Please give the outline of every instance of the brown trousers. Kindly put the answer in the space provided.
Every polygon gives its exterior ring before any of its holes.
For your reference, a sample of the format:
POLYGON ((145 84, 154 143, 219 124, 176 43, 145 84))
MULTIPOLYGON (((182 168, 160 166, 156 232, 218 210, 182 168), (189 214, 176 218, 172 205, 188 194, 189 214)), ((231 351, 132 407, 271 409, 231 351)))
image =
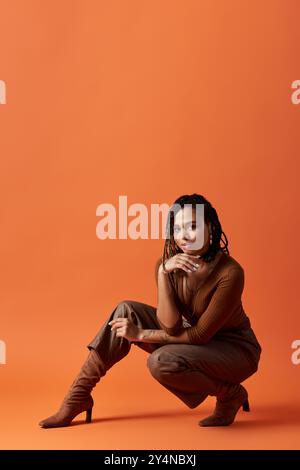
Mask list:
MULTIPOLYGON (((261 347, 252 329, 219 331, 208 343, 201 345, 171 343, 167 344, 155 343, 132 342, 123 337, 118 337, 108 324, 110 320, 121 317, 127 317, 142 329, 161 329, 156 317, 156 308, 144 303, 132 300, 124 300, 116 306, 92 341, 87 345, 88 349, 96 349, 105 367, 104 375, 115 363, 119 361, 129 353, 132 344, 136 345, 150 354, 147 361, 147 365, 153 377, 162 385, 181 400, 190 408, 194 408, 204 401, 208 395, 217 396, 224 384, 233 383, 240 383, 249 377, 257 371, 261 351, 261 347)), ((184 327, 191 326, 185 319, 182 323, 184 327)))

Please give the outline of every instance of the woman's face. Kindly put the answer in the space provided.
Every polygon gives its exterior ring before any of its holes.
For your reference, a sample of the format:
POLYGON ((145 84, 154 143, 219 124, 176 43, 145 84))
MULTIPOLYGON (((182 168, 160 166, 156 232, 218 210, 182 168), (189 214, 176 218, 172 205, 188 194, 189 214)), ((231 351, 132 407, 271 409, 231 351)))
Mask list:
POLYGON ((175 214, 174 223, 174 240, 184 253, 196 255, 201 255, 206 252, 209 245, 209 227, 204 221, 204 217, 198 215, 197 226, 196 223, 196 210, 191 207, 184 207, 175 214))

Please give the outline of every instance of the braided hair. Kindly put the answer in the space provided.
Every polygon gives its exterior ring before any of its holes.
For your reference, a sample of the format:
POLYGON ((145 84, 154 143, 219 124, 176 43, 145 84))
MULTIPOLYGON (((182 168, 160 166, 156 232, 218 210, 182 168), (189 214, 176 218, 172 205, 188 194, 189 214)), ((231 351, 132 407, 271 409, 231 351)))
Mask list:
MULTIPOLYGON (((166 231, 167 235, 162 259, 163 267, 165 270, 165 264, 168 259, 183 251, 176 243, 174 239, 174 221, 176 213, 183 208, 185 204, 189 204, 193 209, 197 208, 197 204, 204 204, 204 220, 206 224, 210 223, 211 229, 211 242, 209 247, 205 254, 201 256, 201 259, 207 263, 215 259, 216 254, 220 250, 229 254, 227 237, 223 231, 216 210, 208 200, 202 195, 194 193, 190 195, 183 195, 176 199, 168 212, 166 231), (219 244, 222 240, 223 247, 219 244)), ((168 275, 175 294, 175 300, 180 309, 181 303, 177 294, 178 290, 177 277, 174 270, 166 275, 168 275)))

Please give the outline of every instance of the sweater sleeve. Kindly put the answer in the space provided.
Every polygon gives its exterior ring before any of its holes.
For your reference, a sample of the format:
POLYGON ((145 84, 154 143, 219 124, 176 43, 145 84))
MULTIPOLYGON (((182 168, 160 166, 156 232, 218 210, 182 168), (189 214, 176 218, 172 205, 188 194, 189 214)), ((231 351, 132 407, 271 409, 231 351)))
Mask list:
POLYGON ((183 325, 182 317, 179 317, 176 323, 173 327, 170 328, 164 325, 157 317, 157 320, 163 330, 166 331, 167 334, 171 336, 176 336, 176 335, 181 329, 183 325))
POLYGON ((191 344, 206 344, 213 336, 226 322, 231 316, 235 309, 240 303, 244 285, 244 271, 242 267, 238 268, 234 267, 227 271, 220 279, 208 306, 204 312, 200 317, 196 325, 186 328, 189 340, 191 344))

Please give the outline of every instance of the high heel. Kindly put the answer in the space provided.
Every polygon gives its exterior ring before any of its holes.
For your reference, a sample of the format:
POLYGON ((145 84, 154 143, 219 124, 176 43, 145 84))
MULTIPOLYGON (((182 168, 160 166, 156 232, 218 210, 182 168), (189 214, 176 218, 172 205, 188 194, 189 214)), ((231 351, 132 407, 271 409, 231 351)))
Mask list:
POLYGON ((243 410, 249 412, 250 410, 248 398, 248 394, 246 390, 241 384, 227 388, 230 392, 230 388, 234 389, 232 390, 230 399, 227 399, 226 395, 224 392, 221 400, 220 395, 217 399, 215 409, 213 414, 201 420, 198 424, 202 426, 226 426, 232 424, 239 409, 242 405, 243 410), (237 388, 234 390, 235 386, 237 388))
POLYGON ((248 398, 243 404, 243 411, 250 412, 250 408, 248 398))
POLYGON ((86 423, 91 423, 92 419, 92 408, 88 409, 86 411, 86 423))

